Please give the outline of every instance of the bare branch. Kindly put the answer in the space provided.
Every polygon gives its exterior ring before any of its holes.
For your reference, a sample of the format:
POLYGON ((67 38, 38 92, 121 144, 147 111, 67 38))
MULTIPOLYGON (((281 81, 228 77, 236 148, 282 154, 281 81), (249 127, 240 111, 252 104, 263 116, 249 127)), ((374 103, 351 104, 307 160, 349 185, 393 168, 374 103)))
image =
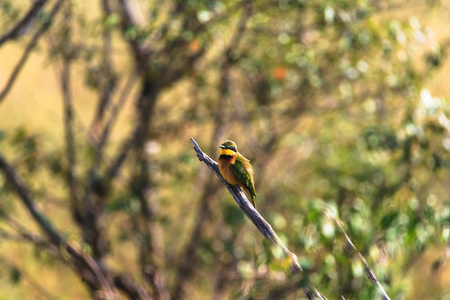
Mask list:
MULTIPOLYGON (((275 245, 281 249, 284 253, 285 257, 289 258, 290 264, 290 269, 293 275, 299 275, 303 271, 298 261, 297 256, 288 249, 281 240, 271 226, 258 212, 249 201, 239 187, 230 185, 224 180, 219 171, 218 164, 201 150, 193 138, 190 139, 200 161, 202 161, 210 168, 225 185, 241 209, 254 224, 263 235, 263 236, 271 241, 275 245)), ((316 289, 303 286, 301 287, 305 295, 308 299, 325 299, 316 289)))
POLYGON ((366 260, 363 256, 357 249, 343 228, 340 223, 331 213, 327 214, 331 217, 343 234, 346 240, 347 244, 347 248, 350 250, 352 254, 356 254, 363 263, 365 267, 364 268, 366 275, 371 282, 374 286, 376 288, 377 288, 380 293, 383 300, 390 300, 389 296, 386 293, 384 289, 378 280, 375 274, 370 267, 366 260))
POLYGON ((36 0, 32 5, 28 11, 23 17, 22 19, 18 21, 14 27, 11 30, 0 37, 0 46, 7 41, 11 39, 14 39, 20 36, 24 30, 28 27, 33 20, 38 14, 41 10, 41 9, 45 4, 48 0, 36 0))
POLYGON ((24 53, 15 67, 3 89, 0 93, 0 103, 6 96, 9 92, 18 76, 23 67, 42 34, 46 32, 50 26, 53 18, 60 9, 61 5, 64 1, 63 0, 59 0, 53 7, 47 19, 35 33, 25 49, 24 53))

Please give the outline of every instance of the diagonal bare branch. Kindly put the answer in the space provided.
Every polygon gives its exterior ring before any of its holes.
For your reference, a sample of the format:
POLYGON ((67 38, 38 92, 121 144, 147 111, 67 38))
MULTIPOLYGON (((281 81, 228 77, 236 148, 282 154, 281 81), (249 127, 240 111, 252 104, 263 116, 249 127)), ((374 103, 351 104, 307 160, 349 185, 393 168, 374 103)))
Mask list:
POLYGON ((346 245, 353 255, 357 255, 359 259, 363 262, 364 266, 364 271, 366 275, 370 281, 379 292, 383 300, 390 300, 389 296, 387 294, 381 284, 378 280, 375 274, 364 257, 363 256, 357 249, 338 220, 330 213, 329 212, 329 217, 334 221, 346 239, 347 245, 346 245))

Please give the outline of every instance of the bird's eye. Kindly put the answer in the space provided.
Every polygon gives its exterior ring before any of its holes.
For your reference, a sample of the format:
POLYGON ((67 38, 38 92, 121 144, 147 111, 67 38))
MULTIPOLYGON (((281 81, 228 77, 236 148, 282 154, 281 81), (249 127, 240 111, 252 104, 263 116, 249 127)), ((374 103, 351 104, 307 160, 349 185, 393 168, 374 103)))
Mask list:
POLYGON ((230 149, 234 151, 236 151, 236 148, 233 146, 229 146, 229 150, 230 149))

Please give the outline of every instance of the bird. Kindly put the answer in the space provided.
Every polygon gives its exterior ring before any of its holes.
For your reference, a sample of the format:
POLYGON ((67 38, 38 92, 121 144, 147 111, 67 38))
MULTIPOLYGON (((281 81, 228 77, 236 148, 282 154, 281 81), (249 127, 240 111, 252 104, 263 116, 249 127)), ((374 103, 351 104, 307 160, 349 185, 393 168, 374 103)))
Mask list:
POLYGON ((220 173, 225 180, 227 182, 232 185, 238 185, 244 192, 256 210, 256 206, 255 199, 257 196, 254 185, 253 170, 249 160, 239 153, 235 142, 228 140, 219 145, 220 151, 220 155, 218 161, 219 169, 220 173))

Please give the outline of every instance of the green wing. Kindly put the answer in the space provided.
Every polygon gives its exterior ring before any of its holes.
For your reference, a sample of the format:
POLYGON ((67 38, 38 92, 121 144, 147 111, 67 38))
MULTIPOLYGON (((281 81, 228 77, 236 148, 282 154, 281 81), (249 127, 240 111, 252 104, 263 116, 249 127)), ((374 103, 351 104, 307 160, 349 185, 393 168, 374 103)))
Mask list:
POLYGON ((245 157, 239 156, 236 159, 235 163, 230 165, 230 169, 231 169, 233 174, 239 182, 241 182, 250 192, 253 197, 256 197, 256 193, 254 185, 253 174, 253 170, 249 162, 245 157))

